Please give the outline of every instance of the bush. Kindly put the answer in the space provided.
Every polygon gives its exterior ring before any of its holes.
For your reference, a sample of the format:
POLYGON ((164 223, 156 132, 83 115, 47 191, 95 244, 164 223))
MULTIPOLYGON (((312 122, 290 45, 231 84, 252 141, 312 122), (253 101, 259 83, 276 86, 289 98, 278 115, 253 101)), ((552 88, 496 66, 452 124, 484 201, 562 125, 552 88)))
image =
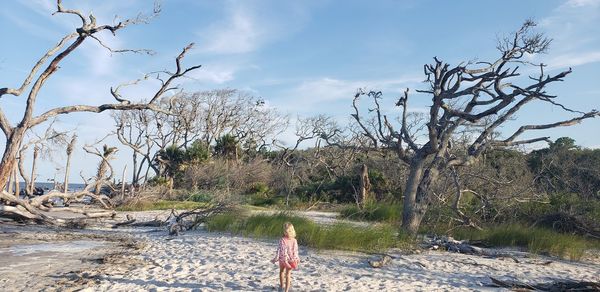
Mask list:
POLYGON ((198 192, 196 193, 192 193, 192 194, 188 196, 187 200, 195 202, 209 202, 212 200, 212 196, 208 193, 204 192, 198 192))

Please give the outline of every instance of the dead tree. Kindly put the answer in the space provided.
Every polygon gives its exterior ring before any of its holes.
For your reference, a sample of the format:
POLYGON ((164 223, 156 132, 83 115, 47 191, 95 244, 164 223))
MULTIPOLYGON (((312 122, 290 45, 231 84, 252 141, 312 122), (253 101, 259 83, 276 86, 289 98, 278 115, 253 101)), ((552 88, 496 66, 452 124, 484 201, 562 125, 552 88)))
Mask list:
POLYGON ((52 158, 53 152, 58 148, 66 144, 67 131, 56 131, 54 128, 55 119, 49 123, 49 124, 43 134, 40 135, 30 130, 28 135, 32 137, 25 143, 23 143, 18 153, 17 165, 15 165, 18 169, 25 183, 25 193, 29 195, 33 194, 35 189, 36 170, 36 166, 39 155, 43 158, 52 158), (32 155, 32 163, 31 176, 27 175, 24 163, 27 152, 31 147, 34 147, 32 155))
POLYGON ((508 147, 544 141, 548 141, 550 137, 541 137, 530 139, 519 139, 522 134, 531 130, 541 130, 574 125, 586 119, 593 118, 599 115, 596 110, 585 112, 572 110, 555 101, 556 97, 546 92, 546 86, 559 81, 571 73, 571 68, 553 75, 544 73, 544 64, 532 64, 523 59, 525 55, 542 53, 546 51, 551 41, 543 35, 531 32, 536 23, 527 20, 522 27, 509 37, 499 41, 498 48, 501 54, 499 58, 490 62, 464 63, 453 67, 434 57, 435 63, 423 66, 429 88, 418 92, 431 95, 432 101, 425 128, 425 137, 419 141, 408 129, 409 124, 407 120, 409 93, 408 88, 395 104, 402 110, 397 123, 382 112, 379 104, 382 96, 381 92, 366 92, 360 91, 355 95, 353 106, 355 111, 352 115, 373 147, 392 149, 402 162, 408 165, 410 170, 404 191, 402 228, 412 234, 416 233, 432 198, 431 189, 438 180, 440 173, 454 167, 466 166, 475 163, 484 152, 495 148, 508 147), (549 103, 578 116, 571 119, 547 124, 523 125, 505 138, 500 138, 493 134, 507 121, 513 118, 524 105, 534 101, 549 103), (463 128, 477 126, 478 132, 472 136, 469 146, 461 151, 452 150, 452 140, 454 135, 463 128), (361 96, 369 96, 375 105, 370 111, 372 119, 366 118, 359 110, 358 101, 361 96), (539 75, 520 79, 519 66, 535 66, 539 68, 539 75))
POLYGON ((83 149, 88 153, 100 157, 100 162, 97 169, 93 190, 94 188, 94 194, 100 195, 102 187, 106 186, 109 181, 114 177, 114 171, 110 163, 118 149, 115 147, 110 147, 105 144, 102 148, 102 150, 86 145, 83 149))
MULTIPOLYGON (((147 22, 150 18, 142 15, 132 19, 124 20, 112 25, 100 25, 96 23, 96 19, 92 14, 86 15, 77 10, 67 9, 63 6, 61 0, 57 0, 57 10, 54 14, 70 14, 79 18, 81 25, 73 32, 66 35, 40 58, 32 68, 23 82, 18 88, 0 88, 0 99, 5 95, 19 96, 27 91, 25 109, 19 122, 13 123, 8 119, 3 110, 0 109, 0 129, 6 137, 6 145, 0 163, 0 185, 5 185, 12 173, 16 157, 26 132, 30 129, 54 117, 75 112, 85 112, 98 113, 111 110, 123 111, 128 110, 162 110, 156 106, 155 102, 163 97, 165 93, 174 90, 173 82, 193 70, 198 69, 200 65, 184 68, 181 62, 187 52, 191 49, 192 45, 185 47, 175 60, 176 68, 175 72, 161 72, 167 77, 160 80, 161 84, 157 91, 150 97, 148 102, 138 103, 125 99, 118 92, 110 91, 117 102, 98 105, 72 105, 53 108, 38 115, 33 112, 40 91, 48 79, 59 70, 61 63, 87 40, 95 41, 112 52, 149 52, 145 50, 115 50, 105 45, 97 35, 101 32, 107 31, 113 34, 128 25, 147 22)), ((25 200, 6 192, 0 192, 0 215, 13 215, 50 223, 58 222, 57 218, 42 213, 41 202, 39 198, 25 200)), ((72 198, 82 194, 66 194, 58 192, 42 196, 44 200, 49 200, 55 197, 72 198)), ((158 14, 160 10, 158 6, 154 8, 153 15, 158 14)), ((96 197, 93 193, 86 192, 88 196, 96 197)))
POLYGON ((66 150, 67 158, 65 170, 64 184, 64 188, 63 190, 66 194, 68 191, 69 177, 70 167, 70 163, 75 144, 76 143, 77 135, 73 134, 69 143, 67 146, 66 150))
POLYGON ((368 169, 366 164, 362 164, 360 175, 359 194, 358 198, 359 198, 358 202, 357 202, 360 207, 364 207, 367 202, 368 202, 371 185, 369 180, 368 169))

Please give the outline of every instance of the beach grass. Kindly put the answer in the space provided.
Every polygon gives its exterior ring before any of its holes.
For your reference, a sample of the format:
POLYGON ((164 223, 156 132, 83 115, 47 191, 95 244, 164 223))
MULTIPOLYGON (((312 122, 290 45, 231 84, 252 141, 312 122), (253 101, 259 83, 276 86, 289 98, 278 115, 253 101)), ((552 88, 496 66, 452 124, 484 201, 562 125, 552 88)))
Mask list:
POLYGON ((389 224, 380 224, 368 227, 359 227, 349 224, 319 225, 309 219, 284 213, 279 213, 272 215, 260 214, 244 217, 231 213, 216 215, 208 221, 206 226, 209 231, 225 231, 250 237, 263 238, 277 238, 282 236, 283 224, 290 221, 295 227, 299 244, 318 249, 333 249, 357 251, 380 251, 395 247, 409 246, 412 242, 409 237, 399 235, 397 228, 389 224))
POLYGON ((115 209, 118 211, 138 211, 161 210, 168 210, 172 209, 181 210, 190 210, 205 207, 209 204, 205 202, 185 201, 178 201, 162 200, 157 201, 139 201, 120 206, 115 209))
POLYGON ((459 229, 452 231, 451 235, 458 239, 464 239, 481 241, 487 245, 498 247, 521 247, 526 248, 528 252, 539 254, 547 254, 573 260, 580 260, 587 249, 600 249, 600 241, 586 238, 578 235, 559 233, 555 231, 543 228, 532 227, 528 227, 518 224, 510 224, 491 227, 483 230, 465 229, 459 229))
POLYGON ((399 204, 381 203, 370 203, 363 206, 365 207, 361 209, 354 205, 350 205, 346 207, 340 211, 340 216, 345 219, 366 221, 383 222, 387 222, 392 223, 401 221, 402 212, 402 208, 399 204))

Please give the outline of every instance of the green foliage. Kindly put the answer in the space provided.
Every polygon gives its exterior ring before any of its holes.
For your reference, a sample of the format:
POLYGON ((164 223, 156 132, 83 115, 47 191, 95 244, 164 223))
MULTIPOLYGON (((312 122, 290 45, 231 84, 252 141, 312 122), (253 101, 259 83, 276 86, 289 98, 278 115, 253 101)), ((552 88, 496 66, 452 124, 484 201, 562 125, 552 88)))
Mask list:
POLYGON ((388 222, 392 223, 400 221, 402 216, 402 206, 398 204, 385 203, 381 202, 382 203, 372 203, 366 204, 362 210, 355 205, 351 205, 341 210, 341 216, 348 219, 357 220, 375 221, 382 222, 388 222))
POLYGON ((209 202, 212 200, 212 196, 208 193, 204 192, 198 192, 188 195, 190 196, 186 199, 189 201, 198 202, 209 202))
POLYGON ((338 224, 330 226, 322 226, 308 219, 283 213, 272 215, 254 215, 247 218, 242 218, 233 214, 221 214, 210 219, 207 223, 207 229, 211 231, 227 231, 248 236, 264 238, 277 238, 282 236, 284 222, 291 222, 295 227, 299 244, 319 249, 338 249, 360 251, 375 251, 412 244, 408 237, 398 235, 396 230, 393 226, 383 224, 372 227, 359 227, 347 224, 338 224))
POLYGON ((174 177, 178 172, 180 168, 181 163, 185 161, 185 151, 181 149, 175 145, 171 145, 162 150, 158 151, 158 160, 165 165, 166 173, 167 177, 174 177))
POLYGON ((528 164, 532 171, 538 175, 537 186, 549 193, 575 193, 583 198, 600 200, 600 162, 600 149, 582 149, 576 145, 573 139, 566 137, 562 137, 551 143, 549 147, 531 152, 528 159, 528 164))
POLYGON ((154 176, 148 180, 148 184, 151 186, 166 186, 169 184, 169 180, 168 179, 164 177, 154 176))
POLYGON ((116 208, 117 211, 138 211, 161 210, 168 210, 172 209, 183 210, 190 210, 198 208, 205 207, 207 203, 188 201, 176 201, 161 200, 157 201, 139 201, 124 205, 116 208))
POLYGON ((239 151, 239 142, 236 137, 230 134, 226 134, 217 139, 214 148, 215 154, 222 157, 229 159, 235 159, 239 151))
POLYGON ((471 229, 459 229, 452 231, 452 235, 459 239, 478 240, 492 246, 514 246, 527 248, 529 252, 541 254, 548 254, 574 260, 580 259, 584 253, 586 249, 600 247, 600 241, 589 240, 577 235, 573 235, 561 234, 554 231, 542 228, 530 228, 515 224, 494 227, 480 231, 471 229))
POLYGON ((209 160, 209 147, 202 141, 196 139, 186 150, 184 154, 184 158, 186 162, 191 163, 200 163, 209 160))
POLYGON ((262 206, 283 205, 283 198, 276 196, 266 183, 260 182, 256 182, 250 186, 247 190, 248 204, 255 206, 262 206))

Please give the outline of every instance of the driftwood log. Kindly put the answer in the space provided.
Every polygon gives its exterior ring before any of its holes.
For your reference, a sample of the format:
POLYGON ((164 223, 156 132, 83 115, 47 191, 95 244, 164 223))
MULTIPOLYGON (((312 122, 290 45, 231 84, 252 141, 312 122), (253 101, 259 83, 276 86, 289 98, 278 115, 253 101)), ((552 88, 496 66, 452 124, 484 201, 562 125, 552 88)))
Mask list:
POLYGON ((223 203, 217 203, 217 204, 203 208, 199 208, 189 211, 185 211, 179 214, 173 209, 172 212, 168 220, 169 232, 170 235, 179 235, 180 232, 197 228, 201 224, 205 222, 210 217, 224 212, 230 209, 230 205, 223 203))
POLYGON ((529 291, 527 290, 543 291, 600 291, 600 282, 577 281, 567 280, 559 280, 551 282, 544 283, 530 284, 522 282, 516 281, 505 281, 490 277, 492 282, 489 286, 493 287, 506 288, 518 291, 529 291))
POLYGON ((157 218, 150 221, 139 222, 134 218, 126 214, 126 221, 114 224, 111 228, 118 228, 123 226, 142 227, 161 227, 166 226, 170 235, 178 236, 181 232, 197 228, 200 224, 205 222, 210 217, 218 214, 230 209, 229 204, 220 203, 209 206, 179 213, 176 210, 172 209, 168 218, 164 221, 157 218))

